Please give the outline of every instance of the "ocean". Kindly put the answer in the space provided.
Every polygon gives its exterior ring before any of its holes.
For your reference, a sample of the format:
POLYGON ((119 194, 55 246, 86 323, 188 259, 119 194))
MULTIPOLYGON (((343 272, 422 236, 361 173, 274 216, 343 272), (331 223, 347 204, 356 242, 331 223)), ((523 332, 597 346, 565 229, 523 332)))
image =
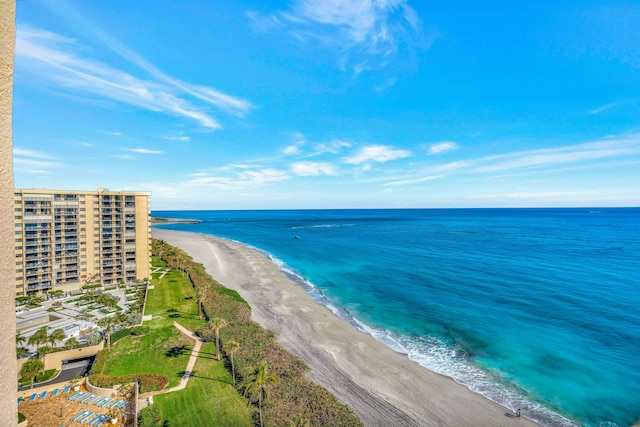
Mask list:
POLYGON ((316 299, 352 324, 433 371, 449 376, 470 388, 546 426, 629 426, 640 420, 640 208, 577 208, 573 209, 447 209, 211 211, 153 211, 155 217, 198 219, 202 223, 159 225, 164 228, 210 234, 239 241, 263 251, 316 299))

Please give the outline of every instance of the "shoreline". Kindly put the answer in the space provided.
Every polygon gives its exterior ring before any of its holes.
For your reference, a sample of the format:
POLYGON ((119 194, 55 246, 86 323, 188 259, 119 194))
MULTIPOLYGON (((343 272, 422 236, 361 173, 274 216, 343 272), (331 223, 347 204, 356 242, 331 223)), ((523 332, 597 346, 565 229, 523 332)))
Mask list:
POLYGON ((209 274, 226 287, 236 290, 251 306, 253 320, 276 333, 280 342, 287 350, 303 359, 310 367, 309 377, 338 397, 340 401, 348 405, 367 426, 387 426, 391 425, 414 426, 514 426, 539 426, 524 416, 519 419, 513 418, 513 411, 475 392, 449 378, 431 371, 358 329, 314 300, 301 285, 295 282, 261 252, 240 243, 203 234, 152 228, 152 235, 184 250, 197 262, 202 263, 209 274))

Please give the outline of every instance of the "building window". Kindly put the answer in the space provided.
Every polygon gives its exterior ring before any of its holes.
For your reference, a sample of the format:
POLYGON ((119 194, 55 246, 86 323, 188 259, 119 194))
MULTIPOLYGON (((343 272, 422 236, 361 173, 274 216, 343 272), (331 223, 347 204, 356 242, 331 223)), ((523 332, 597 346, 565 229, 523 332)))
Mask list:
POLYGON ((22 240, 21 238, 17 238, 16 240, 15 238, 15 242, 19 243, 23 241, 22 240))
POLYGON ((18 215, 17 216, 16 214, 15 219, 22 219, 22 216, 18 215))
POLYGON ((15 250, 22 250, 22 246, 17 246, 16 245, 15 250))
POLYGON ((16 273, 22 273, 23 271, 23 269, 16 269, 16 273))
POLYGON ((22 208, 15 208, 15 212, 21 212, 22 210, 22 208))
POLYGON ((16 281, 22 281, 22 276, 17 276, 16 279, 16 281))

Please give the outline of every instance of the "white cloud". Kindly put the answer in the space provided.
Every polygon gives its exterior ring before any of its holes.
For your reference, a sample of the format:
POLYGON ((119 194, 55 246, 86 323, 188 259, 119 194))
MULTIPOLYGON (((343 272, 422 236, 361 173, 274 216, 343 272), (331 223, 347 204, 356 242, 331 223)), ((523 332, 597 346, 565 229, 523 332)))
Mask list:
POLYGON ((331 141, 326 143, 319 143, 315 144, 314 149, 315 149, 314 156, 328 153, 329 154, 338 154, 343 148, 347 148, 352 146, 352 144, 348 142, 337 139, 331 141))
POLYGON ((36 167, 40 168, 49 167, 58 167, 62 165, 57 162, 21 158, 15 158, 14 156, 13 162, 14 166, 25 167, 23 166, 32 167, 36 167))
POLYGON ((189 142, 191 141, 191 138, 188 136, 166 136, 168 137, 164 137, 164 139, 172 141, 189 142))
POLYGON ((47 153, 36 150, 25 149, 14 147, 13 150, 13 162, 14 172, 18 172, 36 174, 48 174, 52 168, 58 168, 62 166, 62 163, 56 161, 55 157, 47 153))
POLYGON ((410 179, 394 181, 384 184, 386 186, 397 186, 415 184, 433 180, 442 179, 445 175, 435 175, 433 176, 428 176, 414 179, 410 179))
POLYGON ((307 176, 330 175, 336 175, 337 172, 334 166, 329 163, 321 162, 297 162, 291 165, 291 169, 294 174, 300 176, 307 176))
POLYGON ((449 141, 444 141, 440 142, 429 144, 428 151, 428 155, 433 155, 440 154, 444 152, 454 150, 458 148, 457 142, 449 141))
POLYGON ((211 187, 223 190, 250 188, 257 186, 284 181, 291 178, 288 173, 284 171, 271 168, 264 168, 253 170, 243 170, 232 175, 226 176, 220 176, 200 173, 193 179, 187 181, 183 184, 188 187, 211 187))
POLYGON ((615 107, 616 107, 621 104, 621 101, 616 101, 618 102, 614 102, 608 103, 587 112, 592 115, 602 113, 615 107))
POLYGON ((409 151, 401 149, 395 149, 391 147, 382 145, 372 145, 361 148, 354 156, 343 158, 344 162, 350 164, 360 164, 370 162, 378 162, 380 163, 399 159, 408 157, 412 154, 409 151))
POLYGON ((640 133, 625 136, 605 139, 600 141, 568 146, 518 152, 482 158, 474 161, 477 165, 476 172, 492 172, 519 169, 528 169, 570 163, 575 163, 599 160, 605 158, 640 154, 640 133))
MULTIPOLYGON (((191 119, 197 122, 206 129, 213 130, 221 127, 217 120, 210 116, 206 109, 186 98, 191 97, 205 102, 231 114, 242 116, 253 107, 248 101, 227 95, 212 88, 182 82, 165 74, 136 54, 104 35, 102 39, 112 50, 152 75, 156 80, 144 80, 94 60, 78 56, 75 52, 83 50, 75 42, 51 32, 27 27, 19 26, 16 39, 16 69, 34 74, 39 78, 51 81, 70 91, 91 94, 153 111, 191 119)), ((106 132, 115 135, 122 135, 117 132, 106 132)))
POLYGON ((129 148, 131 149, 127 149, 127 151, 143 154, 161 154, 164 152, 157 150, 153 150, 142 148, 129 148))
POLYGON ((390 78, 381 84, 373 88, 377 91, 381 92, 395 85, 397 81, 397 78, 390 78))
POLYGON ((389 56, 397 52, 401 43, 405 42, 411 45, 421 44, 422 31, 419 17, 406 0, 294 0, 289 9, 272 15, 263 16, 255 12, 248 12, 247 15, 254 25, 255 30, 261 32, 280 28, 284 28, 295 38, 304 44, 315 43, 349 55, 359 56, 352 69, 356 75, 364 70, 369 69, 372 65, 365 65, 367 57, 381 57, 381 65, 387 65, 389 56))
POLYGON ((33 158, 46 159, 54 159, 54 157, 46 153, 39 151, 35 150, 23 149, 14 147, 13 150, 13 155, 16 156, 29 157, 33 158))

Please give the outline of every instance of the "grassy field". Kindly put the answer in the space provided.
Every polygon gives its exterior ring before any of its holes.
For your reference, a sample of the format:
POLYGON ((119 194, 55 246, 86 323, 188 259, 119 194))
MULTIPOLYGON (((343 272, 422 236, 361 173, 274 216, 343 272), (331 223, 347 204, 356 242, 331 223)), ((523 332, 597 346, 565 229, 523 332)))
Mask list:
MULTIPOLYGON (((151 330, 146 336, 121 338, 112 348, 104 374, 121 375, 133 373, 153 373, 165 375, 171 380, 167 388, 178 385, 189 359, 194 344, 193 340, 180 333, 173 325, 174 321, 193 331, 205 324, 205 320, 200 320, 192 286, 187 277, 172 269, 162 279, 155 272, 152 276, 153 289, 148 290, 145 311, 145 315, 153 315, 152 321, 143 322, 151 330)), ((215 361, 215 344, 204 343, 194 370, 186 388, 182 390, 155 396, 154 400, 161 410, 165 426, 252 426, 253 407, 247 407, 247 401, 233 387, 230 373, 225 369, 223 362, 215 361)), ((163 262, 154 257, 153 267, 166 267, 163 262)))
POLYGON ((154 400, 161 408, 164 421, 171 427, 186 426, 253 426, 252 415, 254 411, 254 407, 248 407, 246 399, 241 397, 231 384, 231 374, 224 368, 223 363, 215 361, 215 343, 205 343, 202 348, 192 376, 186 388, 178 392, 156 396, 154 400))

